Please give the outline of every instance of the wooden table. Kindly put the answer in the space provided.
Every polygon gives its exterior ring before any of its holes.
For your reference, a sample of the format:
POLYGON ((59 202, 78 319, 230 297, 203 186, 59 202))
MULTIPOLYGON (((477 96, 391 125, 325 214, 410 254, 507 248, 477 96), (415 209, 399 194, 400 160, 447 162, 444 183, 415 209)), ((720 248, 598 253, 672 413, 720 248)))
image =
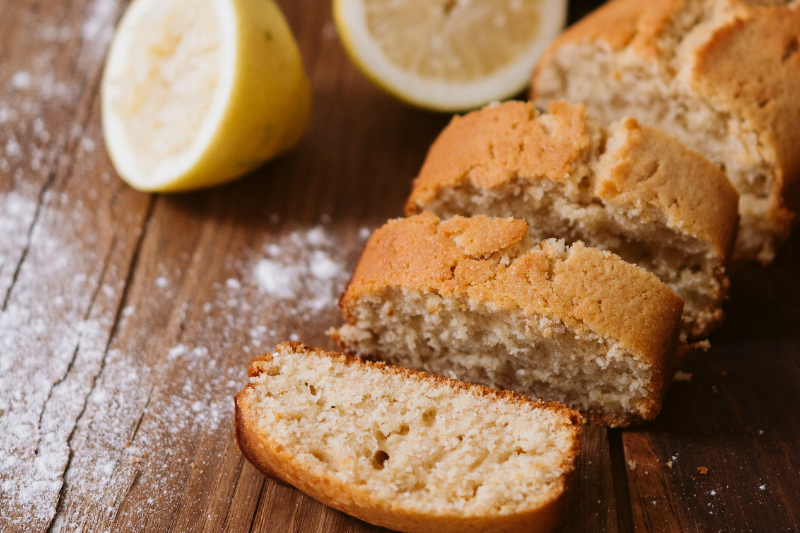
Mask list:
MULTIPOLYGON (((0 443, 0 532, 72 531, 377 531, 259 474, 238 452, 232 430, 232 395, 244 385, 246 364, 253 355, 291 337, 331 349, 325 330, 341 321, 334 304, 370 230, 397 215, 430 143, 450 118, 409 108, 375 89, 348 61, 335 34, 327 0, 283 0, 281 4, 297 36, 314 89, 314 114, 309 130, 298 149, 231 185, 197 193, 171 196, 136 193, 117 178, 104 151, 97 91, 106 45, 126 3, 118 0, 0 0, 0 443), (282 296, 259 284, 259 268, 283 269, 292 287, 282 296), (316 275, 313 264, 327 261, 328 274, 316 275)), ((654 423, 626 431, 586 428, 578 483, 564 531, 765 531, 800 531, 800 363, 800 234, 796 234, 769 268, 746 264, 735 269, 726 325, 711 339, 712 350, 685 363, 691 378, 671 385, 662 413, 654 423)), ((573 6, 572 19, 589 6, 573 6)))

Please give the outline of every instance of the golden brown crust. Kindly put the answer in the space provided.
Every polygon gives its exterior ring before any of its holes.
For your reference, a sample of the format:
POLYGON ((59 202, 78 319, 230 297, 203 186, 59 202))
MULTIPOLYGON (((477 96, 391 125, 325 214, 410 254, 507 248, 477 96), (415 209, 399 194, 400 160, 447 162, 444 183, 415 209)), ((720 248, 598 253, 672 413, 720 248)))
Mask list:
POLYGON ((507 182, 518 176, 544 177, 554 180, 565 180, 564 176, 573 170, 585 151, 592 147, 592 141, 585 122, 585 107, 581 105, 570 105, 563 102, 551 102, 549 109, 554 125, 550 132, 538 118, 538 113, 532 103, 508 102, 501 105, 490 107, 453 119, 432 145, 406 205, 407 215, 417 214, 423 210, 425 205, 434 200, 442 189, 459 186, 467 178, 477 186, 491 188, 507 182))
MULTIPOLYGON (((800 110, 800 5, 761 6, 755 1, 729 0, 728 15, 715 18, 707 34, 683 60, 687 63, 690 89, 719 111, 740 118, 757 131, 759 148, 766 161, 774 167, 774 181, 769 199, 770 204, 767 216, 743 217, 743 224, 754 226, 754 231, 768 234, 761 254, 769 259, 775 246, 786 240, 796 222, 800 208, 800 110)), ((615 51, 630 49, 646 61, 656 61, 660 55, 676 53, 675 49, 659 50, 658 38, 667 33, 677 12, 696 3, 691 0, 611 0, 570 28, 554 41, 542 55, 533 73, 531 98, 536 100, 539 75, 550 62, 558 49, 567 44, 586 42, 603 42, 615 51)), ((758 254, 760 250, 742 248, 736 252, 746 256, 758 254)), ((744 204, 742 215, 750 209, 744 204)))
POLYGON ((618 148, 604 156, 595 191, 603 201, 620 206, 646 205, 664 213, 671 226, 707 242, 720 258, 723 268, 727 263, 735 241, 739 218, 738 213, 739 196, 721 169, 697 153, 687 148, 676 139, 654 128, 641 125, 633 118, 625 118, 614 129, 613 135, 625 138, 618 148))
MULTIPOLYGON (((504 262, 500 257, 506 248, 495 250, 495 255, 487 259, 473 258, 461 248, 453 231, 454 227, 470 224, 473 232, 481 226, 502 232, 504 223, 509 229, 514 222, 510 219, 496 219, 488 226, 488 217, 478 216, 467 219, 457 217, 443 224, 435 215, 426 212, 409 218, 390 221, 371 236, 340 303, 344 317, 350 325, 357 323, 351 306, 355 306, 362 295, 377 294, 396 288, 436 292, 443 296, 465 296, 474 301, 490 303, 497 309, 518 309, 531 316, 544 316, 561 322, 579 333, 592 333, 603 339, 612 339, 638 356, 642 362, 653 366, 653 376, 648 388, 652 396, 640 417, 646 419, 656 417, 668 379, 665 372, 676 349, 682 322, 683 301, 652 274, 613 255, 576 243, 566 252, 559 252, 547 241, 520 255, 509 254, 510 261, 504 262)), ((628 424, 634 419, 614 419, 611 425, 628 424)))
MULTIPOLYGON (((518 394, 487 388, 408 369, 364 361, 344 354, 330 353, 298 343, 283 343, 275 349, 306 356, 328 357, 340 364, 357 365, 414 380, 433 382, 437 386, 445 386, 469 391, 501 401, 529 404, 532 408, 552 410, 567 417, 574 431, 572 446, 565 455, 564 474, 561 479, 562 487, 550 500, 539 506, 521 512, 486 516, 463 516, 452 514, 429 515, 411 512, 376 496, 363 487, 344 483, 331 476, 312 472, 288 450, 281 447, 265 433, 259 430, 259 423, 250 406, 250 392, 257 384, 251 383, 235 396, 236 435, 239 448, 247 459, 262 472, 279 481, 291 484, 311 497, 329 506, 373 524, 401 531, 425 533, 460 533, 465 530, 480 532, 505 532, 528 531, 544 533, 554 532, 563 520, 566 509, 566 494, 573 479, 580 447, 580 415, 560 404, 539 402, 518 394)), ((253 360, 249 370, 251 377, 259 376, 263 362, 272 360, 270 353, 253 360)))
MULTIPOLYGON (((537 69, 548 62, 555 51, 564 44, 585 41, 602 41, 608 44, 613 51, 629 47, 645 58, 655 58, 658 54, 657 40, 668 24, 673 13, 685 5, 686 0, 611 0, 570 27, 554 40, 542 55, 537 65, 537 69)), ((535 83, 531 90, 535 90, 535 83)))

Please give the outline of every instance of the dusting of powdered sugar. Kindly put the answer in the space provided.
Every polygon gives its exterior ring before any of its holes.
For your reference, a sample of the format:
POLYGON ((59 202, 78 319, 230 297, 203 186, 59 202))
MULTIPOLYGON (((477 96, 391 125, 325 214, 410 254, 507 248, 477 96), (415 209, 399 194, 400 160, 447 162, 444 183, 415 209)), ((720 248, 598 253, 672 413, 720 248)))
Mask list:
POLYGON ((119 6, 119 0, 95 0, 90 7, 88 15, 83 24, 81 34, 85 42, 90 44, 92 48, 92 53, 98 55, 103 55, 113 35, 114 25, 119 6))
MULTIPOLYGON (((5 254, 7 242, 3 242, 2 272, 0 276, 6 306, 0 310, 0 481, 0 524, 9 524, 13 530, 47 522, 53 516, 69 455, 68 438, 90 392, 92 380, 99 370, 112 320, 87 314, 92 284, 99 283, 96 259, 83 252, 82 244, 72 237, 83 223, 82 214, 62 208, 55 195, 45 195, 44 204, 49 207, 47 219, 36 224, 30 238, 35 244, 28 251, 21 269, 16 270, 20 257, 18 249, 5 254)), ((0 231, 10 239, 27 239, 35 203, 11 193, 1 199, 0 231)))
POLYGON ((293 231, 278 242, 269 242, 263 246, 264 256, 255 264, 253 275, 260 291, 269 297, 279 300, 291 300, 293 305, 287 306, 286 313, 307 318, 312 314, 334 307, 350 273, 343 266, 343 258, 336 256, 338 247, 333 239, 322 226, 316 226, 306 231, 293 231))

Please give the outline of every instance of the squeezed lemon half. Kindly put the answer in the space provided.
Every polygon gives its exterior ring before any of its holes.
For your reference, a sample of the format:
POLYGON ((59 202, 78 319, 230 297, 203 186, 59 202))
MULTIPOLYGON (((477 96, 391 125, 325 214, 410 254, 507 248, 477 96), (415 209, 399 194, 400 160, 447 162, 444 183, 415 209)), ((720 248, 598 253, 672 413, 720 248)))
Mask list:
POLYGON ((334 0, 334 12, 337 28, 348 53, 363 72, 381 87, 403 100, 421 107, 441 111, 463 111, 515 95, 529 83, 531 71, 537 59, 547 45, 562 30, 566 16, 566 0, 334 0))
POLYGON ((308 123, 311 107, 311 91, 293 35, 279 8, 270 0, 134 0, 119 25, 108 54, 101 90, 103 129, 108 152, 119 175, 133 187, 144 191, 179 191, 207 187, 229 181, 258 167, 271 158, 293 147, 300 139, 308 123))

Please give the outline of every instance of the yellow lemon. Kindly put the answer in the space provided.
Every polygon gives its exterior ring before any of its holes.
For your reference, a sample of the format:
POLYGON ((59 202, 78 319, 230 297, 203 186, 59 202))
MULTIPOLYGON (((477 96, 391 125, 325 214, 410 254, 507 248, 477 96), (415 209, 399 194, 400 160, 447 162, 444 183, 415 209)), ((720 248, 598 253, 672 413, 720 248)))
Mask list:
POLYGON ((547 45, 562 29, 566 15, 566 0, 333 0, 336 24, 346 49, 360 69, 379 86, 403 100, 420 107, 442 111, 461 111, 475 108, 490 102, 515 95, 529 83, 531 71, 538 57, 547 45))
POLYGON ((118 174, 134 188, 149 191, 179 191, 206 187, 229 181, 256 168, 272 157, 293 147, 299 140, 308 123, 311 105, 310 84, 304 72, 298 48, 287 22, 272 0, 135 0, 124 15, 111 45, 102 82, 102 112, 104 135, 108 151, 118 174))

